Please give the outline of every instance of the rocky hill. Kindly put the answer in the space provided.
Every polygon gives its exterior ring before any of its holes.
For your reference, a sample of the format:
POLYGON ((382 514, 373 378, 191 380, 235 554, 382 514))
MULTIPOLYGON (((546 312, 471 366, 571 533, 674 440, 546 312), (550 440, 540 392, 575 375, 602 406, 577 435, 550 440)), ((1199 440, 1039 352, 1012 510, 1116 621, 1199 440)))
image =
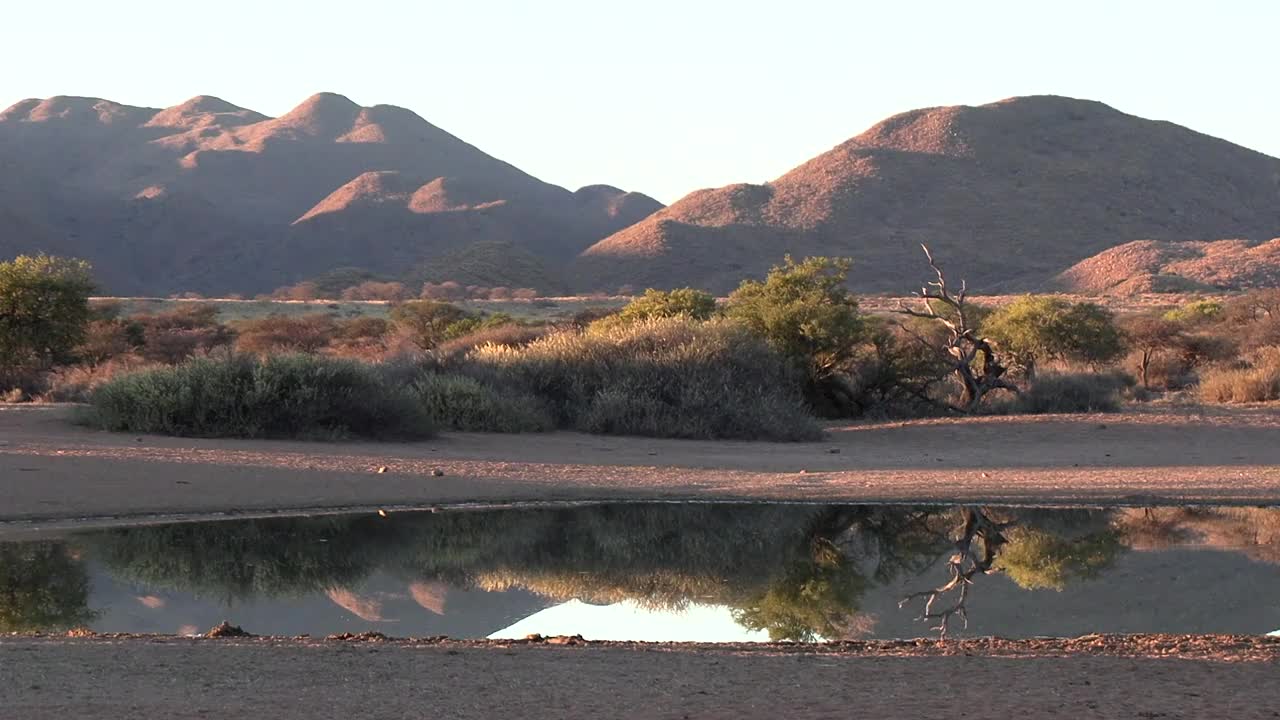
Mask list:
POLYGON ((896 115, 769 183, 699 191, 590 247, 578 260, 573 275, 582 290, 614 288, 622 284, 662 287, 693 285, 726 292, 746 275, 759 275, 786 254, 850 256, 856 261, 850 280, 858 290, 904 293, 916 288, 927 275, 919 245, 927 242, 951 273, 982 293, 1042 289, 1074 264, 1103 251, 1137 240, 1165 242, 1231 238, 1254 244, 1280 235, 1280 160, 1169 123, 1136 118, 1097 102, 1043 96, 1016 98, 988 105, 929 108, 896 115))
POLYGON ((1280 286, 1280 237, 1263 243, 1253 243, 1241 240, 1222 240, 1210 242, 1176 242, 1134 241, 1105 251, 1076 264, 1056 277, 1053 286, 1066 292, 1117 295, 1149 293, 1238 290, 1280 286))
POLYGON ((432 267, 443 258, 476 242, 507 243, 557 269, 591 243, 639 220, 662 206, 651 198, 605 186, 590 186, 575 193, 539 180, 487 154, 404 109, 387 105, 362 107, 339 95, 321 92, 277 119, 204 95, 167 109, 133 107, 95 98, 62 97, 21 101, 0 115, 0 254, 40 251, 83 257, 93 262, 105 291, 122 294, 161 294, 175 291, 260 292, 344 266, 358 266, 396 278, 412 271, 447 276, 448 268, 432 267))

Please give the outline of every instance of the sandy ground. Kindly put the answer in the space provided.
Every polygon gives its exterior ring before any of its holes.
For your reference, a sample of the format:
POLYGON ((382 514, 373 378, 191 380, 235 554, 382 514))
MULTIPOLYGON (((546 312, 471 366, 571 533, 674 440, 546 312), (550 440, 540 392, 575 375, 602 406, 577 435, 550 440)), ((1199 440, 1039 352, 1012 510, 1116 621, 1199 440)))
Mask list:
POLYGON ((1009 718, 1280 718, 1280 699, 1275 692, 1280 641, 1217 639, 1166 642, 1167 657, 1135 658, 1116 652, 1080 654, 1060 643, 1016 653, 983 653, 974 645, 951 644, 948 655, 901 656, 892 651, 831 651, 651 646, 562 646, 503 644, 141 639, 0 639, 0 715, 24 719, 269 717, 284 720, 323 718, 795 718, 869 718, 986 717, 1009 718), (1195 645, 1234 648, 1199 656, 1195 645))
POLYGON ((1153 501, 1254 503, 1280 501, 1280 409, 1261 408, 1204 412, 1167 408, 1118 415, 1007 417, 833 426, 824 442, 792 444, 658 440, 560 433, 516 436, 449 434, 430 441, 406 444, 199 440, 96 432, 71 423, 71 407, 0 407, 0 521, 78 519, 350 507, 393 507, 472 502, 654 499, 855 501, 1149 502, 1153 501))

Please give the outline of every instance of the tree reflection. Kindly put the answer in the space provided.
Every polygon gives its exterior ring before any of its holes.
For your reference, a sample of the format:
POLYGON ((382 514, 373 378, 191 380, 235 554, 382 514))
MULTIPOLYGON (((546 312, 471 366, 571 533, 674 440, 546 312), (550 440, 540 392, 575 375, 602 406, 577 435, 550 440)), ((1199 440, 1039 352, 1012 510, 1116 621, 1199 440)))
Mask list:
MULTIPOLYGON (((744 627, 768 633, 772 639, 804 641, 845 637, 856 626, 867 592, 928 573, 946 572, 944 580, 915 594, 928 620, 943 623, 942 612, 961 619, 967 598, 981 576, 1002 572, 1021 588, 1058 590, 1106 571, 1127 548, 1192 536, 1233 542, 1246 536, 1280 545, 1276 510, 1165 511, 1143 515, 1141 510, 1050 510, 967 507, 718 505, 619 505, 560 508, 258 520, 132 528, 82 535, 76 542, 119 578, 150 587, 232 600, 296 596, 352 587, 377 570, 411 583, 433 583, 494 591, 525 590, 555 601, 579 600, 599 604, 629 601, 656 610, 677 610, 694 604, 727 606, 744 627)), ((68 565, 60 582, 60 596, 80 587, 82 608, 87 585, 71 583, 68 565)), ((50 605, 49 601, 9 600, 8 607, 50 605)), ((34 617, 40 614, 26 609, 3 617, 34 617)), ((69 557, 45 551, 46 564, 69 557)))
POLYGON ((92 620, 96 614, 88 608, 89 583, 84 564, 61 542, 0 543, 0 632, 26 632, 63 630, 80 626, 92 620))

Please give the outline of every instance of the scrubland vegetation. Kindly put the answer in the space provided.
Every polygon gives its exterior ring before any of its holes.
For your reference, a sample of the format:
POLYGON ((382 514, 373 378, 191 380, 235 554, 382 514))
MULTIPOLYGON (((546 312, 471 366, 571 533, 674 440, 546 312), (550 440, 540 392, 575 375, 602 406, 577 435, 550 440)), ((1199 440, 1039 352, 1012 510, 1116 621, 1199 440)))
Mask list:
POLYGON ((78 261, 40 256, 0 264, 0 390, 6 400, 88 401, 93 422, 107 429, 203 436, 418 438, 438 429, 497 432, 540 432, 554 429, 681 438, 804 440, 821 436, 816 418, 881 418, 947 414, 1111 412, 1128 403, 1171 397, 1216 403, 1280 401, 1280 290, 1261 290, 1220 299, 1194 300, 1172 310, 1115 313, 1099 305, 1057 296, 1026 296, 993 308, 974 303, 927 257, 933 278, 917 299, 888 312, 866 313, 844 284, 849 261, 825 258, 787 259, 762 279, 748 279, 724 300, 694 289, 646 292, 618 310, 592 310, 553 322, 467 308, 440 298, 399 296, 385 318, 314 313, 224 320, 216 306, 192 301, 162 312, 125 314, 121 303, 87 301, 93 287, 89 267, 78 261))

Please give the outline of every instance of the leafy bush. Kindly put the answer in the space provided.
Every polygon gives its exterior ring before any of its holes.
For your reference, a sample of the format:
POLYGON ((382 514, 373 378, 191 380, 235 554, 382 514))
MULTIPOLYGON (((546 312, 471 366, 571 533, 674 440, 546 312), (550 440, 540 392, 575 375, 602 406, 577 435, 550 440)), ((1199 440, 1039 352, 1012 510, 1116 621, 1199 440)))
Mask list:
POLYGON ((1013 409, 1019 412, 1034 414, 1061 413, 1118 412, 1121 408, 1121 394, 1124 389, 1134 385, 1134 381, 1126 375, 1112 372, 1108 373, 1041 373, 1013 403, 1013 409))
POLYGON ((622 324, 632 323, 637 321, 661 318, 684 317, 696 320, 708 320, 716 313, 717 307, 715 298, 711 294, 691 288, 663 291, 650 288, 643 295, 631 301, 616 314, 605 318, 600 322, 605 325, 617 323, 622 324))
POLYGON ((1224 314, 1225 307, 1220 301, 1205 299, 1191 301, 1180 307, 1167 311, 1162 317, 1168 321, 1190 325, 1206 323, 1217 319, 1224 314))
POLYGON ((684 318, 642 321, 633 325, 586 333, 561 330, 520 348, 490 345, 476 348, 458 370, 496 388, 527 391, 546 403, 557 425, 589 432, 669 437, 797 440, 818 438, 820 432, 798 394, 800 376, 781 358, 745 329, 723 322, 701 323, 684 318))
POLYGON ((413 383, 413 387, 428 415, 437 426, 460 431, 512 433, 525 432, 540 432, 554 429, 555 423, 545 405, 533 395, 527 393, 504 391, 481 383, 471 377, 427 371, 413 383))
POLYGON ((328 438, 352 436, 383 438, 419 438, 431 436, 432 426, 426 413, 409 390, 389 384, 373 367, 353 361, 302 355, 287 355, 260 360, 242 356, 219 359, 196 359, 174 367, 149 370, 114 378, 93 392, 88 420, 102 429, 201 437, 284 438, 328 438))
POLYGON ((55 363, 69 358, 71 352, 83 339, 86 325, 93 318, 88 299, 94 287, 88 263, 79 260, 40 255, 36 256, 20 256, 11 261, 0 263, 0 375, 7 375, 23 369, 47 369, 55 363))
POLYGON ((1124 336, 1114 324, 1112 314, 1107 310, 1092 303, 1073 303, 1058 297, 1029 295, 999 308, 983 320, 982 333, 1026 370, 1028 376, 1033 376, 1037 363, 1052 360, 1074 361, 1096 365, 1113 361, 1124 352, 1124 336))
POLYGON ((773 267, 763 281, 746 280, 729 296, 725 308, 727 317, 747 328, 785 358, 806 372, 805 396, 813 407, 826 409, 835 404, 833 415, 842 410, 831 385, 842 385, 840 378, 851 370, 857 348, 866 339, 868 324, 859 311, 858 303, 845 286, 849 260, 812 257, 796 263, 787 255, 783 265, 773 267))

